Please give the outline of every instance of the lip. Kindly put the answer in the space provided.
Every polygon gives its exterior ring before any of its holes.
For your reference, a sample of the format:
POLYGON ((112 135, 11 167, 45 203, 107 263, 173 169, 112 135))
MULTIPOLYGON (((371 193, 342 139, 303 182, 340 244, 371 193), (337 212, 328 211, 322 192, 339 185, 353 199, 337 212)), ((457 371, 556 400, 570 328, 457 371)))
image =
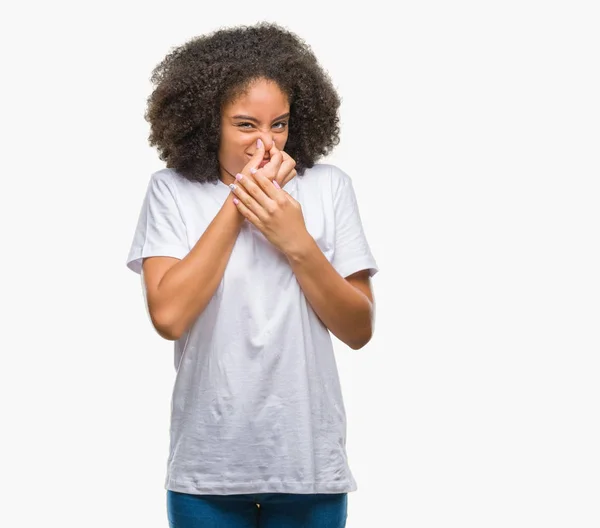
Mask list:
POLYGON ((270 160, 271 159, 263 159, 259 165, 258 168, 261 168, 265 166, 270 160))

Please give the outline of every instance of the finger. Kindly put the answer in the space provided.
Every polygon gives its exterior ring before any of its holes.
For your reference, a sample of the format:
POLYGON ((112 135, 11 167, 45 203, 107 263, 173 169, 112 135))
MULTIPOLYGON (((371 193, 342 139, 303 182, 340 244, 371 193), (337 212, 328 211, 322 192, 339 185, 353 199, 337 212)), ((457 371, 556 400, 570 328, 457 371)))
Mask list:
POLYGON ((282 155, 285 163, 285 161, 287 161, 293 163, 294 167, 296 163, 295 161, 288 153, 283 150, 281 150, 282 155))
POLYGON ((278 175, 278 183, 283 187, 286 183, 292 179, 297 175, 297 172, 295 171, 296 161, 284 151, 282 151, 283 161, 280 167, 278 175))
POLYGON ((272 207, 271 200, 253 180, 249 177, 242 177, 240 180, 239 175, 235 178, 238 178, 237 183, 229 185, 232 191, 239 200, 260 219, 263 220, 267 218, 267 211, 270 211, 272 207))
POLYGON ((258 139, 256 144, 256 148, 255 152, 250 160, 242 170, 242 174, 246 176, 252 174, 252 170, 256 170, 260 164, 264 157, 265 147, 262 140, 258 139))
POLYGON ((282 189, 289 181, 290 181, 297 176, 297 171, 294 169, 289 173, 287 175, 281 184, 282 189))
POLYGON ((259 219, 241 200, 234 196, 233 200, 238 210, 244 217, 258 228, 260 229, 261 223, 259 219))
POLYGON ((272 212, 273 202, 277 200, 280 187, 276 179, 272 180, 266 176, 263 170, 259 170, 254 175, 254 179, 257 185, 259 186, 266 198, 262 204, 264 209, 269 212, 272 212))
POLYGON ((275 179, 279 171, 281 165, 283 161, 282 151, 277 148, 275 141, 273 141, 269 152, 271 156, 270 160, 262 169, 265 173, 263 174, 271 180, 275 179))
POLYGON ((297 173, 295 170, 296 166, 296 160, 291 157, 287 152, 283 152, 283 162, 279 170, 285 174, 286 176, 291 173, 295 173, 291 177, 287 179, 287 181, 291 180, 297 173))

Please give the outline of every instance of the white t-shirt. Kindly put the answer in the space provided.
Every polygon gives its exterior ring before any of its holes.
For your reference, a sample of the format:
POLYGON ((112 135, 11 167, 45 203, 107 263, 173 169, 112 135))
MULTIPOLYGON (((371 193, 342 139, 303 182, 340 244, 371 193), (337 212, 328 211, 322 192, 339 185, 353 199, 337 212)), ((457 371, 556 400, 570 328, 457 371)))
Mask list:
MULTIPOLYGON (((210 302, 186 333, 174 343, 175 380, 171 404, 170 444, 165 489, 194 494, 303 493, 349 493, 357 489, 346 455, 346 417, 330 333, 308 303, 285 256, 278 250, 247 220, 238 236, 223 277, 210 302)), ((227 184, 190 182, 169 168, 152 173, 127 261, 128 268, 141 274, 143 258, 153 256, 185 257, 198 240, 226 200, 233 197, 227 184)), ((287 183, 284 190, 300 202, 307 229, 335 269, 344 277, 368 268, 372 277, 378 269, 365 237, 350 176, 335 166, 319 163, 287 183)))

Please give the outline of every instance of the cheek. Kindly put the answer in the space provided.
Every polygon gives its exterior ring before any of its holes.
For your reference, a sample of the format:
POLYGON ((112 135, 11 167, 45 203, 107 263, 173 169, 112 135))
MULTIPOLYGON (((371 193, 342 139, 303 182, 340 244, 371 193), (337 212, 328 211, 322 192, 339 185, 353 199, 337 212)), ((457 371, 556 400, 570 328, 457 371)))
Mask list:
POLYGON ((249 160, 248 152, 253 152, 252 145, 252 141, 247 137, 242 138, 229 138, 221 143, 218 156, 219 164, 232 173, 241 171, 249 160))
POLYGON ((221 140, 221 151, 230 155, 238 155, 248 150, 253 141, 250 134, 245 134, 232 132, 223 136, 221 140))
POLYGON ((219 153, 220 157, 228 158, 235 157, 237 152, 240 150, 239 141, 235 138, 230 136, 222 137, 221 144, 219 149, 219 153))

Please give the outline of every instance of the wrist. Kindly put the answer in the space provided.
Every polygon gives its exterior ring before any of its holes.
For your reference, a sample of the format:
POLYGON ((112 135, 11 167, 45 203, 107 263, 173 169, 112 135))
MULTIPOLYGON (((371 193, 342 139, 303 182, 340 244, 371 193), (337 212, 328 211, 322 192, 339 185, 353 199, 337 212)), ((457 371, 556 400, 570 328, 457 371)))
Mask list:
POLYGON ((300 263, 306 259, 316 244, 316 242, 307 230, 301 237, 297 237, 292 244, 285 248, 283 252, 291 265, 300 263))
POLYGON ((236 226, 241 227, 245 221, 245 217, 241 213, 237 207, 233 202, 234 195, 231 192, 227 197, 223 205, 221 210, 231 218, 233 222, 235 222, 236 226))

